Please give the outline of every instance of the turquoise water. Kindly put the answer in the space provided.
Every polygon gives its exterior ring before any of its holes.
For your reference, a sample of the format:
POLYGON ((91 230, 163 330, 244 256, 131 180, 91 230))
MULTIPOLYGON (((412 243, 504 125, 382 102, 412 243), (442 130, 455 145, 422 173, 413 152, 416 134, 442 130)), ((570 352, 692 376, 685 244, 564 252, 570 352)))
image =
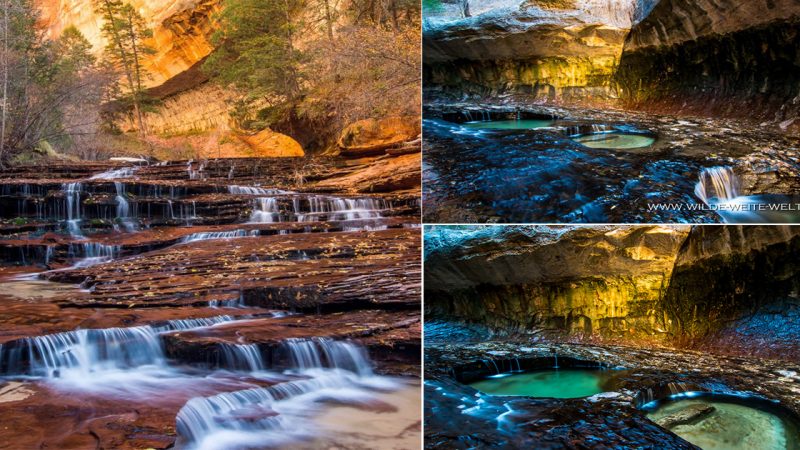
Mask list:
POLYGON ((554 121, 546 120, 542 120, 525 119, 521 120, 486 121, 467 122, 462 124, 465 127, 473 129, 494 129, 509 130, 532 129, 547 127, 552 125, 554 121))
POLYGON ((583 145, 591 148, 608 149, 629 149, 646 147, 650 146, 655 142, 655 138, 643 135, 633 134, 627 134, 615 132, 607 133, 590 134, 574 138, 573 140, 583 145))
POLYGON ((709 415, 693 423, 673 426, 670 430, 684 439, 705 450, 796 450, 800 444, 800 437, 796 428, 774 414, 739 404, 701 399, 686 399, 667 403, 646 416, 657 423, 666 416, 677 413, 691 405, 711 405, 716 409, 709 415))
POLYGON ((491 378, 468 384, 474 388, 487 394, 508 396, 512 395, 557 398, 574 398, 587 397, 604 391, 600 385, 609 377, 608 371, 596 370, 562 369, 547 370, 521 373, 491 378))

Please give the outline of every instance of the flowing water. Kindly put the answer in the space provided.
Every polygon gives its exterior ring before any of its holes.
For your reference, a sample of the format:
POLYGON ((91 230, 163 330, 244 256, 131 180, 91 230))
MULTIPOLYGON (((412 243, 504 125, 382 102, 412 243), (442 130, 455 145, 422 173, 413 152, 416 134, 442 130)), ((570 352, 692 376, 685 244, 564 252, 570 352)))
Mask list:
POLYGON ((761 409, 729 401, 717 401, 710 399, 686 399, 667 402, 647 416, 656 423, 664 423, 669 417, 691 408, 711 406, 712 412, 668 427, 671 431, 704 450, 797 450, 800 446, 800 437, 796 424, 786 418, 761 409))
POLYGON ((800 219, 800 212, 796 211, 799 202, 795 199, 781 195, 743 195, 741 191, 741 182, 731 167, 721 166, 702 169, 695 187, 694 193, 705 205, 717 213, 725 222, 732 223, 797 223, 800 219))
POLYGON ((499 374, 486 379, 468 384, 478 390, 490 395, 515 396, 513 395, 552 398, 575 398, 586 397, 603 392, 602 384, 610 378, 612 372, 605 370, 573 369, 560 369, 556 370, 546 370, 518 373, 499 374))
MULTIPOLYGON (((370 410, 374 413, 376 408, 394 411, 399 409, 384 398, 385 394, 403 389, 403 383, 396 379, 374 375, 364 349, 353 343, 326 339, 291 339, 284 342, 283 349, 288 353, 291 367, 287 372, 302 378, 266 387, 224 393, 209 397, 200 397, 190 400, 177 415, 178 443, 190 449, 200 450, 283 447, 326 437, 326 432, 339 432, 330 428, 333 417, 323 415, 332 408, 354 408, 358 410, 370 410)), ((250 355, 250 349, 241 348, 237 350, 250 355)), ((264 364, 260 358, 252 363, 264 364)))
MULTIPOLYGON (((366 448, 378 441, 397 448, 409 448, 408 442, 419 438, 419 430, 408 432, 407 427, 419 419, 419 387, 399 379, 374 375, 365 349, 355 343, 325 339, 288 339, 276 348, 243 342, 214 342, 206 360, 176 361, 172 344, 176 333, 194 333, 231 323, 282 317, 289 313, 262 309, 258 313, 220 316, 166 320, 145 325, 100 329, 82 329, 16 339, 0 344, 0 382, 14 387, 16 394, 0 393, 0 402, 45 392, 104 405, 120 400, 120 407, 161 404, 170 417, 183 405, 176 419, 179 441, 176 448, 210 449, 261 448, 275 444, 324 446, 349 445, 366 448), (274 360, 273 353, 284 355, 281 361, 274 360), (371 421, 369 432, 359 428, 371 421), (351 418, 341 417, 346 410, 352 412, 351 418)), ((64 225, 73 239, 43 241, 22 256, 33 255, 40 261, 71 260, 72 269, 103 263, 145 250, 148 242, 129 244, 133 233, 145 227, 173 226, 172 218, 188 224, 220 214, 200 198, 198 193, 220 192, 225 186, 195 184, 191 188, 124 181, 136 175, 136 168, 122 168, 95 174, 83 181, 61 184, 61 196, 46 198, 48 191, 33 185, 3 186, 4 195, 36 195, 42 198, 19 200, 18 214, 64 225), (191 195, 198 195, 199 206, 191 195)), ((247 196, 253 207, 250 221, 261 223, 285 221, 309 222, 379 219, 392 203, 376 198, 344 198, 326 195, 297 193, 254 186, 226 186, 229 194, 247 196)), ((40 298, 58 297, 78 286, 21 278, 8 285, 23 306, 40 298)), ((258 230, 233 229, 222 231, 201 231, 184 235, 179 244, 186 245, 197 241, 257 236, 258 230)), ((208 178, 205 163, 188 163, 184 176, 196 181, 208 178)), ((235 298, 208 301, 209 307, 246 308, 243 294, 235 298)), ((345 229, 365 229, 355 222, 345 229)), ((135 320, 138 310, 131 310, 131 320, 135 320)), ((386 228, 376 223, 367 229, 386 228)))
POLYGON ((517 120, 484 121, 476 121, 463 123, 462 126, 471 129, 486 129, 509 130, 519 130, 543 128, 552 126, 554 122, 550 120, 522 119, 517 120))

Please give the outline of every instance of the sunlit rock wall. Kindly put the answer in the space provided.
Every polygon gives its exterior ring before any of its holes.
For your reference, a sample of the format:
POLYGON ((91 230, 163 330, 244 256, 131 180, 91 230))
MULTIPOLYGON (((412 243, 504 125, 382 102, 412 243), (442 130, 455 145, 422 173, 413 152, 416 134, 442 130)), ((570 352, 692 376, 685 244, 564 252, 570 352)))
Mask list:
POLYGON ((688 232, 688 227, 666 228, 649 225, 645 227, 484 227, 474 231, 440 228, 426 234, 425 276, 426 312, 431 317, 449 317, 484 324, 507 331, 537 332, 609 338, 660 338, 666 335, 663 317, 656 308, 665 292, 678 251, 688 232))
POLYGON ((432 92, 437 90, 453 94, 497 95, 507 93, 515 93, 541 98, 558 99, 605 98, 616 96, 611 77, 619 61, 625 36, 635 16, 637 2, 633 0, 536 0, 524 2, 496 1, 470 2, 470 17, 464 17, 447 2, 440 11, 427 13, 423 35, 424 86, 432 92))
POLYGON ((797 117, 800 110, 800 61, 797 50, 800 46, 800 3, 795 0, 661 0, 632 30, 625 43, 618 76, 624 98, 636 106, 701 112, 719 115, 754 117, 767 120, 787 120, 797 117))
MULTIPOLYGON (((156 50, 155 54, 148 57, 145 64, 151 77, 147 82, 148 86, 157 86, 174 76, 188 69, 211 52, 212 48, 209 39, 214 30, 213 16, 221 7, 222 0, 130 0, 130 4, 134 6, 145 19, 155 35, 149 44, 156 50)), ((67 27, 74 26, 80 30, 93 45, 93 50, 99 55, 107 45, 100 33, 102 22, 101 17, 95 13, 94 0, 35 0, 42 13, 42 21, 46 24, 50 37, 56 37, 67 27)))
POLYGON ((614 226, 592 227, 486 227, 435 227, 425 237, 425 309, 429 318, 476 323, 501 332, 570 339, 611 339, 623 342, 656 342, 714 350, 720 353, 773 355, 800 350, 800 259, 800 227, 790 226, 614 226))

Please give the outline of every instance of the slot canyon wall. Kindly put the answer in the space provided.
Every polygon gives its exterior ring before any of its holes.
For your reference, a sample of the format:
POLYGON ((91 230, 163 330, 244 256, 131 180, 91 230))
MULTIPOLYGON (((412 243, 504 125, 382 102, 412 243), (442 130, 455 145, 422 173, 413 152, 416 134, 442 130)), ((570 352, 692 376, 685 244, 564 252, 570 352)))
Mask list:
POLYGON ((800 312, 800 265, 793 256, 800 250, 800 227, 703 226, 532 227, 514 226, 473 229, 434 227, 426 235, 425 276, 426 314, 433 319, 455 320, 484 325, 500 333, 515 333, 557 339, 620 342, 648 342, 690 346, 745 347, 765 352, 796 351, 800 312))
POLYGON ((728 116, 739 116, 744 113, 751 117, 766 120, 791 120, 797 117, 800 109, 800 3, 794 0, 660 0, 643 20, 634 26, 626 39, 617 77, 623 97, 634 106, 706 113, 728 116))
POLYGON ((444 2, 439 10, 427 12, 423 32, 423 81, 429 93, 486 95, 520 94, 536 98, 563 99, 609 98, 615 95, 612 80, 614 71, 619 62, 625 37, 636 13, 638 3, 633 0, 560 0, 498 1, 479 0, 470 2, 470 17, 463 17, 463 11, 452 10, 452 3, 444 2))

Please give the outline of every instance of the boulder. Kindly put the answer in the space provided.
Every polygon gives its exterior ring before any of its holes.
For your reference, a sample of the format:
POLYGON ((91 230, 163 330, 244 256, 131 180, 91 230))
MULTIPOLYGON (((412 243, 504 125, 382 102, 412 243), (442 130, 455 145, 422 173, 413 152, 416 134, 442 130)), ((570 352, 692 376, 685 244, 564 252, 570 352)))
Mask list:
POLYGON ((304 156, 304 151, 300 144, 292 138, 286 135, 268 129, 264 129, 254 134, 240 134, 236 136, 253 150, 253 156, 260 157, 300 157, 304 156))
POLYGON ((382 119, 366 119, 358 121, 346 127, 342 132, 337 142, 341 155, 348 157, 358 157, 384 154, 386 150, 408 141, 414 140, 421 132, 421 126, 418 118, 414 116, 396 116, 382 119))

